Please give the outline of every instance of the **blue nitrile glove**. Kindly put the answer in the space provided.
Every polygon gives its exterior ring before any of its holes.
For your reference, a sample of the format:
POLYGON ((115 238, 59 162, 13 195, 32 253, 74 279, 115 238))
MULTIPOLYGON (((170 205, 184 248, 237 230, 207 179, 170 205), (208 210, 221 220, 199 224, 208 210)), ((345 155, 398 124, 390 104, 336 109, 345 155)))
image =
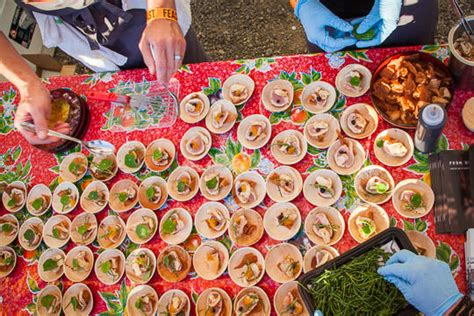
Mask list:
POLYGON ((295 10, 295 14, 300 20, 306 32, 308 40, 312 43, 318 46, 323 50, 327 52, 334 52, 355 44, 357 40, 348 35, 341 38, 336 38, 334 35, 330 34, 330 31, 348 33, 352 31, 353 27, 351 24, 335 15, 317 0, 299 0, 295 10), (332 28, 334 30, 329 30, 328 27, 332 28))
POLYGON ((376 36, 372 40, 364 41, 357 41, 356 46, 360 48, 375 46, 380 44, 385 41, 392 32, 396 29, 400 15, 402 0, 376 0, 369 14, 364 18, 356 31, 359 34, 363 34, 373 27, 376 31, 376 36))
POLYGON ((402 250, 391 257, 386 263, 384 267, 379 268, 378 273, 398 288, 404 296, 406 300, 421 312, 428 316, 435 315, 442 315, 452 307, 462 296, 457 287, 448 265, 441 261, 417 255, 407 250, 402 250))
POLYGON ((313 316, 323 316, 323 313, 319 310, 317 310, 315 311, 313 316))

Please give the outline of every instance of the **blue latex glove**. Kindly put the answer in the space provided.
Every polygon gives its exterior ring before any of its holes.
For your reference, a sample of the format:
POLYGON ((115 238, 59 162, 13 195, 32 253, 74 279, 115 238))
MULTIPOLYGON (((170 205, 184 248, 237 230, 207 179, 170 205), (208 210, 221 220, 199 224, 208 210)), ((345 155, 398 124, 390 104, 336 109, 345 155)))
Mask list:
POLYGON ((338 33, 348 33, 352 31, 353 27, 351 24, 335 15, 317 0, 299 0, 295 10, 295 14, 300 20, 306 32, 308 40, 322 49, 327 52, 334 52, 355 44, 357 40, 347 34, 343 37, 335 36, 338 33))
POLYGON ((386 280, 394 284, 402 293, 407 301, 420 311, 426 315, 442 315, 462 297, 452 276, 451 271, 448 265, 441 261, 417 255, 407 250, 402 250, 391 257, 386 263, 384 267, 379 268, 378 273, 383 276, 386 280))
POLYGON ((360 48, 375 46, 380 44, 387 39, 390 34, 396 29, 400 15, 402 0, 376 0, 370 12, 362 21, 359 27, 356 31, 359 35, 367 32, 370 28, 374 27, 376 31, 376 36, 372 40, 364 41, 357 41, 356 46, 360 48))

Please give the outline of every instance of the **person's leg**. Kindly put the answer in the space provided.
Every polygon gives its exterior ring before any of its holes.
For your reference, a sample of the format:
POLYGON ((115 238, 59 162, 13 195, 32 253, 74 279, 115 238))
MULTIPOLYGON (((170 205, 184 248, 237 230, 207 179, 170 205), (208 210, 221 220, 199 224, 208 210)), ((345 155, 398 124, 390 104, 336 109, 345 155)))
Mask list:
POLYGON ((186 50, 185 55, 183 60, 183 64, 197 63, 210 61, 202 46, 197 36, 192 27, 188 31, 185 37, 186 41, 186 50))

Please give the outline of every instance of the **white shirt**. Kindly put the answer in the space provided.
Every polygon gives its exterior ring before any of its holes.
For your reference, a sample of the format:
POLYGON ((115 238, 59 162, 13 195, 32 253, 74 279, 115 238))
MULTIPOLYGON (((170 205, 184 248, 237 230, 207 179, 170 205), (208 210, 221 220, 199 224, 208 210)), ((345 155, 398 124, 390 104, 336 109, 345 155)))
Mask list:
MULTIPOLYGON (((40 13, 33 12, 42 36, 43 43, 47 48, 56 47, 61 48, 65 53, 78 60, 91 69, 96 72, 113 71, 119 70, 119 67, 127 62, 127 57, 117 53, 99 44, 100 49, 96 50, 92 50, 86 37, 72 26, 63 22, 60 18, 40 13)), ((191 24, 191 15, 190 0, 175 0, 177 14, 179 19, 178 22, 184 35, 187 33, 191 24)), ((133 9, 146 9, 146 0, 122 0, 122 4, 123 10, 127 11, 133 9)), ((61 0, 59 6, 54 8, 44 8, 37 4, 34 5, 40 9, 52 10, 67 7, 74 7, 68 3, 73 0, 61 0)))

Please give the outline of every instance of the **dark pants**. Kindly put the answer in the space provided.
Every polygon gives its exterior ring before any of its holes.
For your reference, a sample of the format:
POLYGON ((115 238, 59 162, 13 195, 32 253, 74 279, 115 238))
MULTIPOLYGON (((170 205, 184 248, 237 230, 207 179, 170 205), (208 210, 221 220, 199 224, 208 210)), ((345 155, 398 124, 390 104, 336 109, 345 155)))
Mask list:
MULTIPOLYGON (((385 41, 377 47, 408 46, 417 45, 433 44, 436 31, 438 16, 438 0, 418 0, 417 3, 402 6, 400 16, 400 21, 399 25, 385 41)), ((356 0, 349 5, 340 5, 341 0, 324 0, 323 3, 334 13, 341 18, 348 20, 367 15, 370 11, 373 1, 356 0), (358 6, 356 2, 362 2, 358 6)), ((310 53, 323 52, 317 45, 313 44, 308 41, 308 49, 310 53)), ((357 47, 353 46, 344 48, 346 50, 357 49, 357 47)))

